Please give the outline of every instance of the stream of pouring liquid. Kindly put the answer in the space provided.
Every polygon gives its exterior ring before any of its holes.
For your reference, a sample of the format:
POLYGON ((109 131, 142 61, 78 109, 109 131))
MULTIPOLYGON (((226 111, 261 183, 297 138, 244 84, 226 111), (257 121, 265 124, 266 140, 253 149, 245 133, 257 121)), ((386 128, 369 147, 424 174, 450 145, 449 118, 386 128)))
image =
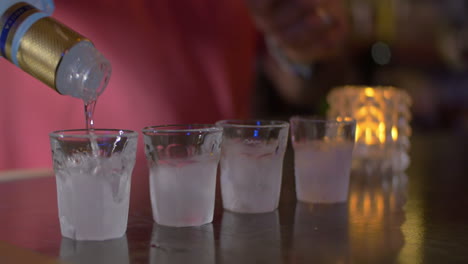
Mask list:
POLYGON ((94 122, 94 118, 93 118, 97 100, 91 100, 93 101, 85 102, 84 107, 85 116, 86 128, 88 130, 93 130, 95 129, 94 122))
POLYGON ((90 136, 90 144, 92 151, 92 155, 98 158, 99 154, 99 146, 96 134, 94 132, 95 127, 94 124, 94 113, 96 105, 97 100, 92 100, 84 103, 84 108, 86 124, 86 128, 90 136))

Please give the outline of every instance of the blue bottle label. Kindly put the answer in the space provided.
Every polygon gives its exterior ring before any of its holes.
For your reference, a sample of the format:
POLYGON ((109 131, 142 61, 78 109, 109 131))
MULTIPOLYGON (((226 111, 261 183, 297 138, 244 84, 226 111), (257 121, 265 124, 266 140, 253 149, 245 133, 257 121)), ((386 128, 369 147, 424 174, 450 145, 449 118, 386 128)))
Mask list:
POLYGON ((23 3, 21 3, 19 8, 17 8, 17 5, 14 6, 7 11, 2 19, 4 21, 2 31, 1 29, 0 38, 0 52, 2 56, 6 57, 6 46, 8 38, 9 35, 12 29, 18 21, 27 11, 35 9, 33 6, 23 3))

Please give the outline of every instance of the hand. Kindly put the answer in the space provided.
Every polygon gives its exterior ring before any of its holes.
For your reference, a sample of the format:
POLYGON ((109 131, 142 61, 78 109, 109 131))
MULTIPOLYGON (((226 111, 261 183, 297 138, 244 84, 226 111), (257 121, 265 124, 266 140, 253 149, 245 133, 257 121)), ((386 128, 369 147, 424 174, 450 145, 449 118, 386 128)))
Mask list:
POLYGON ((291 61, 302 63, 307 63, 322 60, 337 53, 342 47, 348 31, 348 23, 346 15, 345 0, 246 0, 247 4, 250 9, 257 27, 272 41, 278 46, 291 61))

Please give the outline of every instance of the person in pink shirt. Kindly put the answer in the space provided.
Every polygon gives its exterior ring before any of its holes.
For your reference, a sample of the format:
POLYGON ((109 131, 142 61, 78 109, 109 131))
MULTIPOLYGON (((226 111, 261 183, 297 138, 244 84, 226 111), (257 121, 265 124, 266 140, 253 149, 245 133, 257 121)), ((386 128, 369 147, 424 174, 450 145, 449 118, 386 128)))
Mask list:
MULTIPOLYGON (((111 62, 113 69, 112 78, 106 90, 98 99, 95 116, 96 128, 119 128, 140 131, 144 126, 180 123, 212 123, 220 119, 249 118, 251 111, 252 85, 255 72, 254 63, 262 33, 270 42, 269 48, 283 54, 278 63, 287 68, 292 65, 305 65, 309 62, 320 58, 341 44, 345 25, 341 18, 341 0, 324 1, 266 0, 135 0, 129 1, 95 0, 65 1, 56 0, 55 18, 92 40, 96 46, 111 62)), ((0 170, 39 168, 52 168, 48 134, 54 130, 80 128, 85 128, 83 104, 80 100, 59 95, 2 58, 0 64, 1 95, 0 128, 2 135, 0 154, 0 170)), ((294 92, 294 86, 280 85, 287 92, 294 92)), ((281 74, 292 75, 296 73, 284 69, 281 74)), ((143 160, 144 151, 138 151, 139 161, 143 160)))

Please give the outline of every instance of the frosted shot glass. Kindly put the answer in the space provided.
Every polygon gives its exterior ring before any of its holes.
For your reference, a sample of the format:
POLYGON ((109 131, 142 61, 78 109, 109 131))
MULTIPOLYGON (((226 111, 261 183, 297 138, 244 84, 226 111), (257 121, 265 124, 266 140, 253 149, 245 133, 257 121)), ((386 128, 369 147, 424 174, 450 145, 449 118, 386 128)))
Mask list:
POLYGON ((298 200, 310 203, 335 203, 347 201, 353 148, 354 144, 356 123, 353 119, 347 118, 338 118, 334 120, 318 119, 302 117, 293 117, 290 119, 291 127, 291 136, 294 152, 294 163, 296 194, 298 200))
POLYGON ((143 129, 145 148, 150 177, 150 194, 154 221, 160 225, 176 227, 198 226, 212 222, 214 211, 217 168, 220 156, 220 146, 222 138, 222 129, 211 125, 197 125, 171 125, 147 127, 143 129))
POLYGON ((217 121, 217 125, 223 128, 223 134, 222 153, 220 162, 221 176, 221 190, 224 209, 234 212, 241 213, 264 213, 274 211, 278 206, 280 196, 284 156, 287 143, 289 126, 288 122, 281 121, 231 120, 217 121))
POLYGON ((67 130, 55 131, 50 134, 50 139, 54 169, 56 177, 58 208, 61 232, 63 237, 78 240, 104 240, 122 237, 126 232, 128 216, 131 176, 135 163, 138 133, 130 130, 106 129, 97 129, 93 130, 80 129, 76 130, 67 130))

